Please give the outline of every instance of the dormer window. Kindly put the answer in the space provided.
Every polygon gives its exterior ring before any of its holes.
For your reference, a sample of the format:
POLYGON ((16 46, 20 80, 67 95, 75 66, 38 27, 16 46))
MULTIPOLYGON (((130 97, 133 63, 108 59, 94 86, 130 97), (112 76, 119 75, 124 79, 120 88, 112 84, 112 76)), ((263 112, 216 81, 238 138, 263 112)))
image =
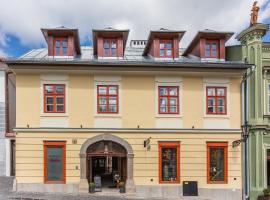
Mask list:
POLYGON ((219 56, 219 44, 218 46, 219 41, 217 40, 206 40, 205 47, 205 57, 208 58, 218 58, 219 56))
POLYGON ((160 57, 163 58, 171 58, 173 54, 172 53, 173 42, 170 40, 161 40, 160 43, 160 57))
POLYGON ((54 55, 57 56, 67 56, 68 54, 68 39, 66 38, 55 38, 54 41, 54 55))
POLYGON ((106 57, 116 57, 117 55, 117 40, 115 39, 104 39, 103 42, 103 56, 106 57))

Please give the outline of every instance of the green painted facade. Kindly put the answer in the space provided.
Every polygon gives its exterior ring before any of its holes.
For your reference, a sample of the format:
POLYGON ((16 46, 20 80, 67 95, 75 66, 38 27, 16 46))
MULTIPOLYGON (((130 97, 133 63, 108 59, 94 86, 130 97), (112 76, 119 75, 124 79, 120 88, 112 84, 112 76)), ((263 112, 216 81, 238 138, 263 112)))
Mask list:
POLYGON ((237 38, 241 43, 241 45, 228 48, 228 57, 232 60, 236 60, 240 58, 250 64, 254 64, 255 68, 253 71, 249 70, 250 75, 247 80, 247 105, 245 113, 248 121, 252 126, 247 144, 248 154, 247 153, 248 173, 247 171, 248 178, 247 182, 248 186, 247 193, 250 197, 251 200, 257 200, 258 195, 262 195, 263 189, 269 187, 269 182, 267 185, 267 178, 270 177, 270 171, 267 172, 267 149, 270 149, 270 43, 264 43, 261 38, 267 33, 269 25, 263 24, 257 24, 248 28, 240 33, 237 38))

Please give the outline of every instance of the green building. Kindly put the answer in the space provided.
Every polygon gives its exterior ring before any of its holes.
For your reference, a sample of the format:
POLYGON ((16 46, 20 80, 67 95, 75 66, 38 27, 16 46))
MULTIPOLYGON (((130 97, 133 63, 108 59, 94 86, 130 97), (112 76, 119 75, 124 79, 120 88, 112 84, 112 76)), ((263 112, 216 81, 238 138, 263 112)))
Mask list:
POLYGON ((262 194, 263 189, 270 187, 270 42, 263 42, 262 38, 267 32, 270 25, 257 23, 242 31, 236 38, 241 42, 241 45, 228 47, 226 52, 229 59, 232 60, 241 60, 254 65, 255 69, 251 69, 247 72, 246 87, 246 106, 243 107, 243 122, 246 121, 252 126, 249 132, 249 137, 246 143, 243 143, 243 149, 246 155, 243 155, 245 165, 243 167, 243 182, 245 185, 244 195, 246 199, 257 200, 257 197, 262 194))

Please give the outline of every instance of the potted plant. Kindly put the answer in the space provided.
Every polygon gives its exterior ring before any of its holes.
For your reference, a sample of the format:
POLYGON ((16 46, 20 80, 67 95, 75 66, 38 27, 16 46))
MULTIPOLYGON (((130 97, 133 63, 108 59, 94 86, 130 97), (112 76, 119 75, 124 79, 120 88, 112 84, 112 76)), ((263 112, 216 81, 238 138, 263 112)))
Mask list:
POLYGON ((270 200, 270 188, 267 188, 263 190, 263 195, 258 197, 258 200, 270 200))
POLYGON ((121 193, 125 193, 126 192, 125 189, 125 182, 120 182, 119 185, 119 192, 121 193))
POLYGON ((89 193, 94 193, 95 191, 95 183, 94 182, 90 182, 89 185, 89 193))

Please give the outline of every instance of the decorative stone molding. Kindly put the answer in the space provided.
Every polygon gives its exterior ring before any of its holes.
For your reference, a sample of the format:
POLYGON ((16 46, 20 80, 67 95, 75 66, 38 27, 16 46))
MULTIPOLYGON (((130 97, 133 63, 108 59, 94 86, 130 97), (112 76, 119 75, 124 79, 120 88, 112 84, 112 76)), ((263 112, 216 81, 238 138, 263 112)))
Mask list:
POLYGON ((88 186, 86 172, 86 156, 88 147, 93 144, 97 142, 104 141, 112 141, 121 145, 126 149, 127 153, 127 175, 126 186, 127 192, 135 192, 135 187, 133 177, 133 161, 134 155, 133 150, 131 146, 128 142, 121 138, 110 134, 103 134, 88 139, 85 141, 81 147, 80 154, 80 176, 79 191, 83 193, 88 190, 88 186))

